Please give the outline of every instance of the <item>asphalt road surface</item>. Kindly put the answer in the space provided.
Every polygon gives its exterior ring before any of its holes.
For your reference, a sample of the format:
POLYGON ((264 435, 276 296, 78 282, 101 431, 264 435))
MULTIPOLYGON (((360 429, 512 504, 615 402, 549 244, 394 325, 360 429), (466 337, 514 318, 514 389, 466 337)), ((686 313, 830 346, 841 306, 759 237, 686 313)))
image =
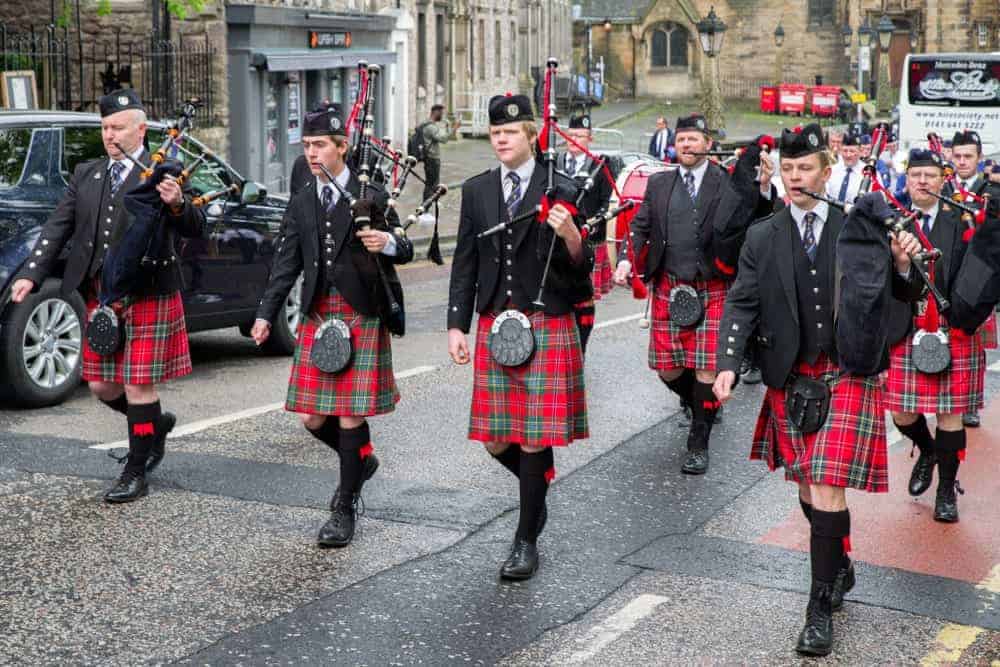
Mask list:
MULTIPOLYGON (((395 414, 372 420, 373 440, 383 466, 366 488, 359 534, 347 550, 318 550, 313 542, 337 479, 336 459, 282 410, 290 359, 262 356, 235 330, 192 335, 194 374, 163 389, 163 405, 179 415, 179 425, 146 499, 126 506, 105 506, 100 496, 121 468, 105 453, 125 436, 123 420, 80 391, 61 407, 30 411, 0 410, 0 664, 148 664, 497 664, 516 665, 803 664, 792 649, 804 615, 809 578, 807 526, 800 515, 793 486, 748 458, 749 441, 763 389, 743 386, 713 434, 711 469, 704 478, 680 475, 686 432, 677 427, 677 405, 646 365, 647 332, 637 327, 642 305, 620 289, 598 304, 598 325, 587 353, 587 382, 592 438, 556 453, 558 476, 549 497, 550 519, 540 543, 543 566, 533 581, 504 583, 496 577, 516 524, 517 488, 509 474, 466 437, 472 372, 447 360, 444 324, 448 267, 405 267, 409 334, 392 344, 402 399, 395 414)), ((1000 666, 1000 403, 990 401, 962 469, 961 523, 946 526, 932 522, 933 490, 914 500, 904 490, 912 461, 902 441, 890 449, 891 493, 878 496, 850 493, 859 583, 837 616, 835 654, 823 664, 947 664, 1000 666)), ((987 384, 992 398, 1000 375, 991 369, 987 384)))

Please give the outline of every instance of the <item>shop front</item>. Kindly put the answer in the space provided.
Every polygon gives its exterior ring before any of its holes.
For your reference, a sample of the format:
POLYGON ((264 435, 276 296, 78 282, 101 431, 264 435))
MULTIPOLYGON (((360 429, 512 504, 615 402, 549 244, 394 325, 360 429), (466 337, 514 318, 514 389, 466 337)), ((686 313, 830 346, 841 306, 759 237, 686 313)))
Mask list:
POLYGON ((229 5, 227 9, 229 67, 230 155, 233 166, 248 178, 261 182, 272 192, 286 192, 292 164, 301 151, 302 115, 325 100, 342 104, 347 113, 357 93, 359 81, 357 65, 359 61, 380 65, 382 69, 375 92, 375 121, 377 137, 385 128, 398 126, 398 120, 388 116, 394 113, 405 114, 405 105, 388 104, 384 93, 391 88, 386 83, 396 77, 397 57, 392 37, 397 17, 371 14, 334 14, 296 9, 250 5, 229 5))

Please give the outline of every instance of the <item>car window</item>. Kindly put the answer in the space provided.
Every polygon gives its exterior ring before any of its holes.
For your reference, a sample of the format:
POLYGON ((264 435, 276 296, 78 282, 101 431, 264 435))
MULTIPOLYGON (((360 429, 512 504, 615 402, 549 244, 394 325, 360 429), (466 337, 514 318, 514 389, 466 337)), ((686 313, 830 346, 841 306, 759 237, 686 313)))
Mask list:
POLYGON ((11 188, 20 182, 31 139, 31 129, 7 129, 0 131, 0 188, 11 188))
MULTIPOLYGON (((191 181, 191 187, 196 193, 201 194, 226 188, 232 182, 232 178, 227 168, 218 160, 214 158, 209 158, 201 165, 193 175, 191 181)), ((192 140, 186 140, 183 145, 185 150, 177 152, 176 156, 180 157, 186 166, 192 163, 206 148, 192 140)), ((165 138, 163 130, 151 128, 147 133, 148 142, 151 150, 156 150, 165 138)))
POLYGON ((68 127, 63 129, 63 158, 61 166, 62 176, 68 181, 78 164, 101 157, 106 155, 102 140, 100 127, 94 126, 68 127))

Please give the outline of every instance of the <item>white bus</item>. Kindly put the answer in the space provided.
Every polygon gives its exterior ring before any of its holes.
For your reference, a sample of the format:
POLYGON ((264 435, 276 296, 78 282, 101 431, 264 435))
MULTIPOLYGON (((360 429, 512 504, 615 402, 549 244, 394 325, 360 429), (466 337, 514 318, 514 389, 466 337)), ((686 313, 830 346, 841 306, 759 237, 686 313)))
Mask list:
POLYGON ((913 146, 926 146, 928 133, 933 132, 948 141, 959 130, 974 130, 980 134, 985 155, 990 156, 1000 151, 1000 52, 985 53, 910 54, 906 56, 901 84, 899 107, 899 137, 901 149, 907 150, 913 146))

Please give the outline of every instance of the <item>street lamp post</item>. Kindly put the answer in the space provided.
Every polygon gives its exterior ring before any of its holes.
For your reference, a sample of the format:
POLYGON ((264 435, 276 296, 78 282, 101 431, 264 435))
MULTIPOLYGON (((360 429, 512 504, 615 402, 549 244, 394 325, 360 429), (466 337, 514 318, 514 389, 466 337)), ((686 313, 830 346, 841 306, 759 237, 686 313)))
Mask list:
POLYGON ((704 53, 708 59, 707 68, 707 75, 703 77, 702 103, 703 111, 707 122, 711 128, 720 129, 724 128, 724 119, 722 111, 721 91, 719 87, 718 63, 715 59, 722 47, 727 26, 716 14, 712 6, 707 16, 696 23, 700 44, 704 53))
POLYGON ((774 32, 774 39, 776 48, 774 85, 778 86, 782 83, 783 73, 783 50, 782 48, 785 36, 785 32, 780 22, 774 32))
POLYGON ((887 14, 883 14, 877 26, 878 41, 880 50, 880 66, 879 79, 877 87, 877 105, 880 112, 888 112, 892 105, 892 92, 890 82, 888 56, 895 25, 887 14))

